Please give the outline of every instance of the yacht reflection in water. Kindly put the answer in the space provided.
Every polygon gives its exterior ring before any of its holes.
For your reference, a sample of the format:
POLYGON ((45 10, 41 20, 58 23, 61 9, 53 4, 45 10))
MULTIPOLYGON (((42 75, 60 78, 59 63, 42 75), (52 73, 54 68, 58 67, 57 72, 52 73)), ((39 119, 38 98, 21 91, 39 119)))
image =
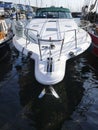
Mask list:
POLYGON ((38 98, 38 94, 39 96, 40 92, 45 86, 42 85, 38 83, 34 77, 34 68, 31 68, 32 65, 30 64, 34 64, 34 62, 32 63, 27 62, 29 63, 27 65, 29 69, 24 65, 21 72, 19 72, 19 76, 20 92, 20 101, 23 107, 26 108, 24 112, 24 115, 31 120, 32 123, 31 124, 34 129, 39 130, 60 130, 65 120, 69 119, 75 108, 79 103, 80 102, 83 95, 84 88, 82 87, 83 85, 83 83, 81 79, 78 79, 81 77, 74 72, 76 72, 75 69, 72 64, 71 65, 69 60, 67 63, 66 75, 64 79, 61 83, 58 84, 53 86, 55 90, 56 90, 60 97, 59 99, 55 98, 50 92, 45 95, 44 96, 43 98, 39 99, 38 98))
POLYGON ((0 63, 0 81, 3 81, 6 76, 12 69, 11 57, 11 53, 10 49, 9 49, 7 57, 3 59, 0 63))

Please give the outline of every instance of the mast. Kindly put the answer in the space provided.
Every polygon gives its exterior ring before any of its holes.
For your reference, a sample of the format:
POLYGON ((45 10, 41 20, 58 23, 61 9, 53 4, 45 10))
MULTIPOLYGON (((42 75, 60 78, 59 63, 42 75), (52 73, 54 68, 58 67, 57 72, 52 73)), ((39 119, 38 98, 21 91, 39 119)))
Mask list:
POLYGON ((95 9, 96 14, 95 12, 94 19, 94 23, 96 20, 97 14, 96 13, 97 13, 98 1, 96 3, 96 11, 95 9))
POLYGON ((89 5, 88 12, 89 13, 88 18, 90 21, 95 22, 96 18, 97 5, 98 5, 97 2, 98 4, 98 1, 96 0, 95 1, 93 0, 93 3, 92 1, 92 0, 91 0, 89 5), (93 14, 92 15, 92 13, 93 13, 93 14), (95 13, 95 14, 94 15, 94 13, 95 13), (95 17, 92 17, 93 16, 95 17))
POLYGON ((28 0, 29 4, 30 7, 30 0, 28 0))
POLYGON ((90 7, 90 11, 91 11, 95 8, 97 1, 98 0, 95 0, 94 5, 93 3, 90 7))
POLYGON ((42 0, 41 0, 40 7, 42 7, 42 0))
POLYGON ((38 7, 38 1, 36 0, 36 7, 38 7))

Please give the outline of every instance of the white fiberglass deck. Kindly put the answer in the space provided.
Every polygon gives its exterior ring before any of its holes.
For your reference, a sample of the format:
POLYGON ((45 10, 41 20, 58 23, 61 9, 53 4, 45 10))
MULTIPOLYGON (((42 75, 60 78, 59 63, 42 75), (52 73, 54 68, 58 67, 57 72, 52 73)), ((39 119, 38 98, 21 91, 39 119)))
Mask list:
POLYGON ((17 49, 18 50, 26 55, 28 55, 29 52, 32 52, 31 58, 35 60, 35 76, 38 82, 39 82, 46 85, 50 85, 55 84, 63 80, 65 74, 66 66, 66 62, 70 57, 71 59, 70 52, 71 52, 76 56, 82 53, 90 46, 91 40, 91 39, 87 32, 82 29, 78 28, 76 24, 73 19, 65 19, 67 20, 61 19, 34 19, 26 26, 25 35, 27 35, 22 37, 16 36, 13 38, 13 42, 15 46, 17 49))

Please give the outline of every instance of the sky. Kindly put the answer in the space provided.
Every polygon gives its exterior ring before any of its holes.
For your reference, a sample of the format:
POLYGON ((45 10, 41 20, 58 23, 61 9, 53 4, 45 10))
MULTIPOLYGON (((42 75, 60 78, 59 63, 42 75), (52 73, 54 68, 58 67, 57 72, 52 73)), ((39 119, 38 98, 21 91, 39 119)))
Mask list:
POLYGON ((75 11, 80 12, 82 8, 83 5, 88 3, 92 0, 0 0, 1 1, 12 2, 17 4, 20 3, 25 4, 29 4, 30 2, 30 5, 39 7, 43 7, 56 6, 60 7, 61 6, 69 8, 71 11, 75 11))

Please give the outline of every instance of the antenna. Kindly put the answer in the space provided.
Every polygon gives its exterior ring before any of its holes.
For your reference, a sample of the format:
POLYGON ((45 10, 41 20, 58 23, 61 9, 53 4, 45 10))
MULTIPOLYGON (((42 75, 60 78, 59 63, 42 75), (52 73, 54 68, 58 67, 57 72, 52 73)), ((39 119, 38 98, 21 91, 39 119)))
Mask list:
POLYGON ((25 1, 25 6, 26 4, 26 0, 25 1))
POLYGON ((94 5, 93 3, 90 7, 90 11, 94 9, 96 5, 97 1, 98 0, 95 0, 94 5))
POLYGON ((38 1, 36 0, 36 7, 38 7, 38 1))
POLYGON ((94 23, 95 21, 97 16, 96 13, 97 13, 98 1, 96 1, 96 8, 95 12, 96 12, 94 16, 94 23))
POLYGON ((30 0, 28 0, 29 2, 29 7, 30 5, 30 0))
POLYGON ((41 1, 40 7, 42 7, 42 0, 41 1))

